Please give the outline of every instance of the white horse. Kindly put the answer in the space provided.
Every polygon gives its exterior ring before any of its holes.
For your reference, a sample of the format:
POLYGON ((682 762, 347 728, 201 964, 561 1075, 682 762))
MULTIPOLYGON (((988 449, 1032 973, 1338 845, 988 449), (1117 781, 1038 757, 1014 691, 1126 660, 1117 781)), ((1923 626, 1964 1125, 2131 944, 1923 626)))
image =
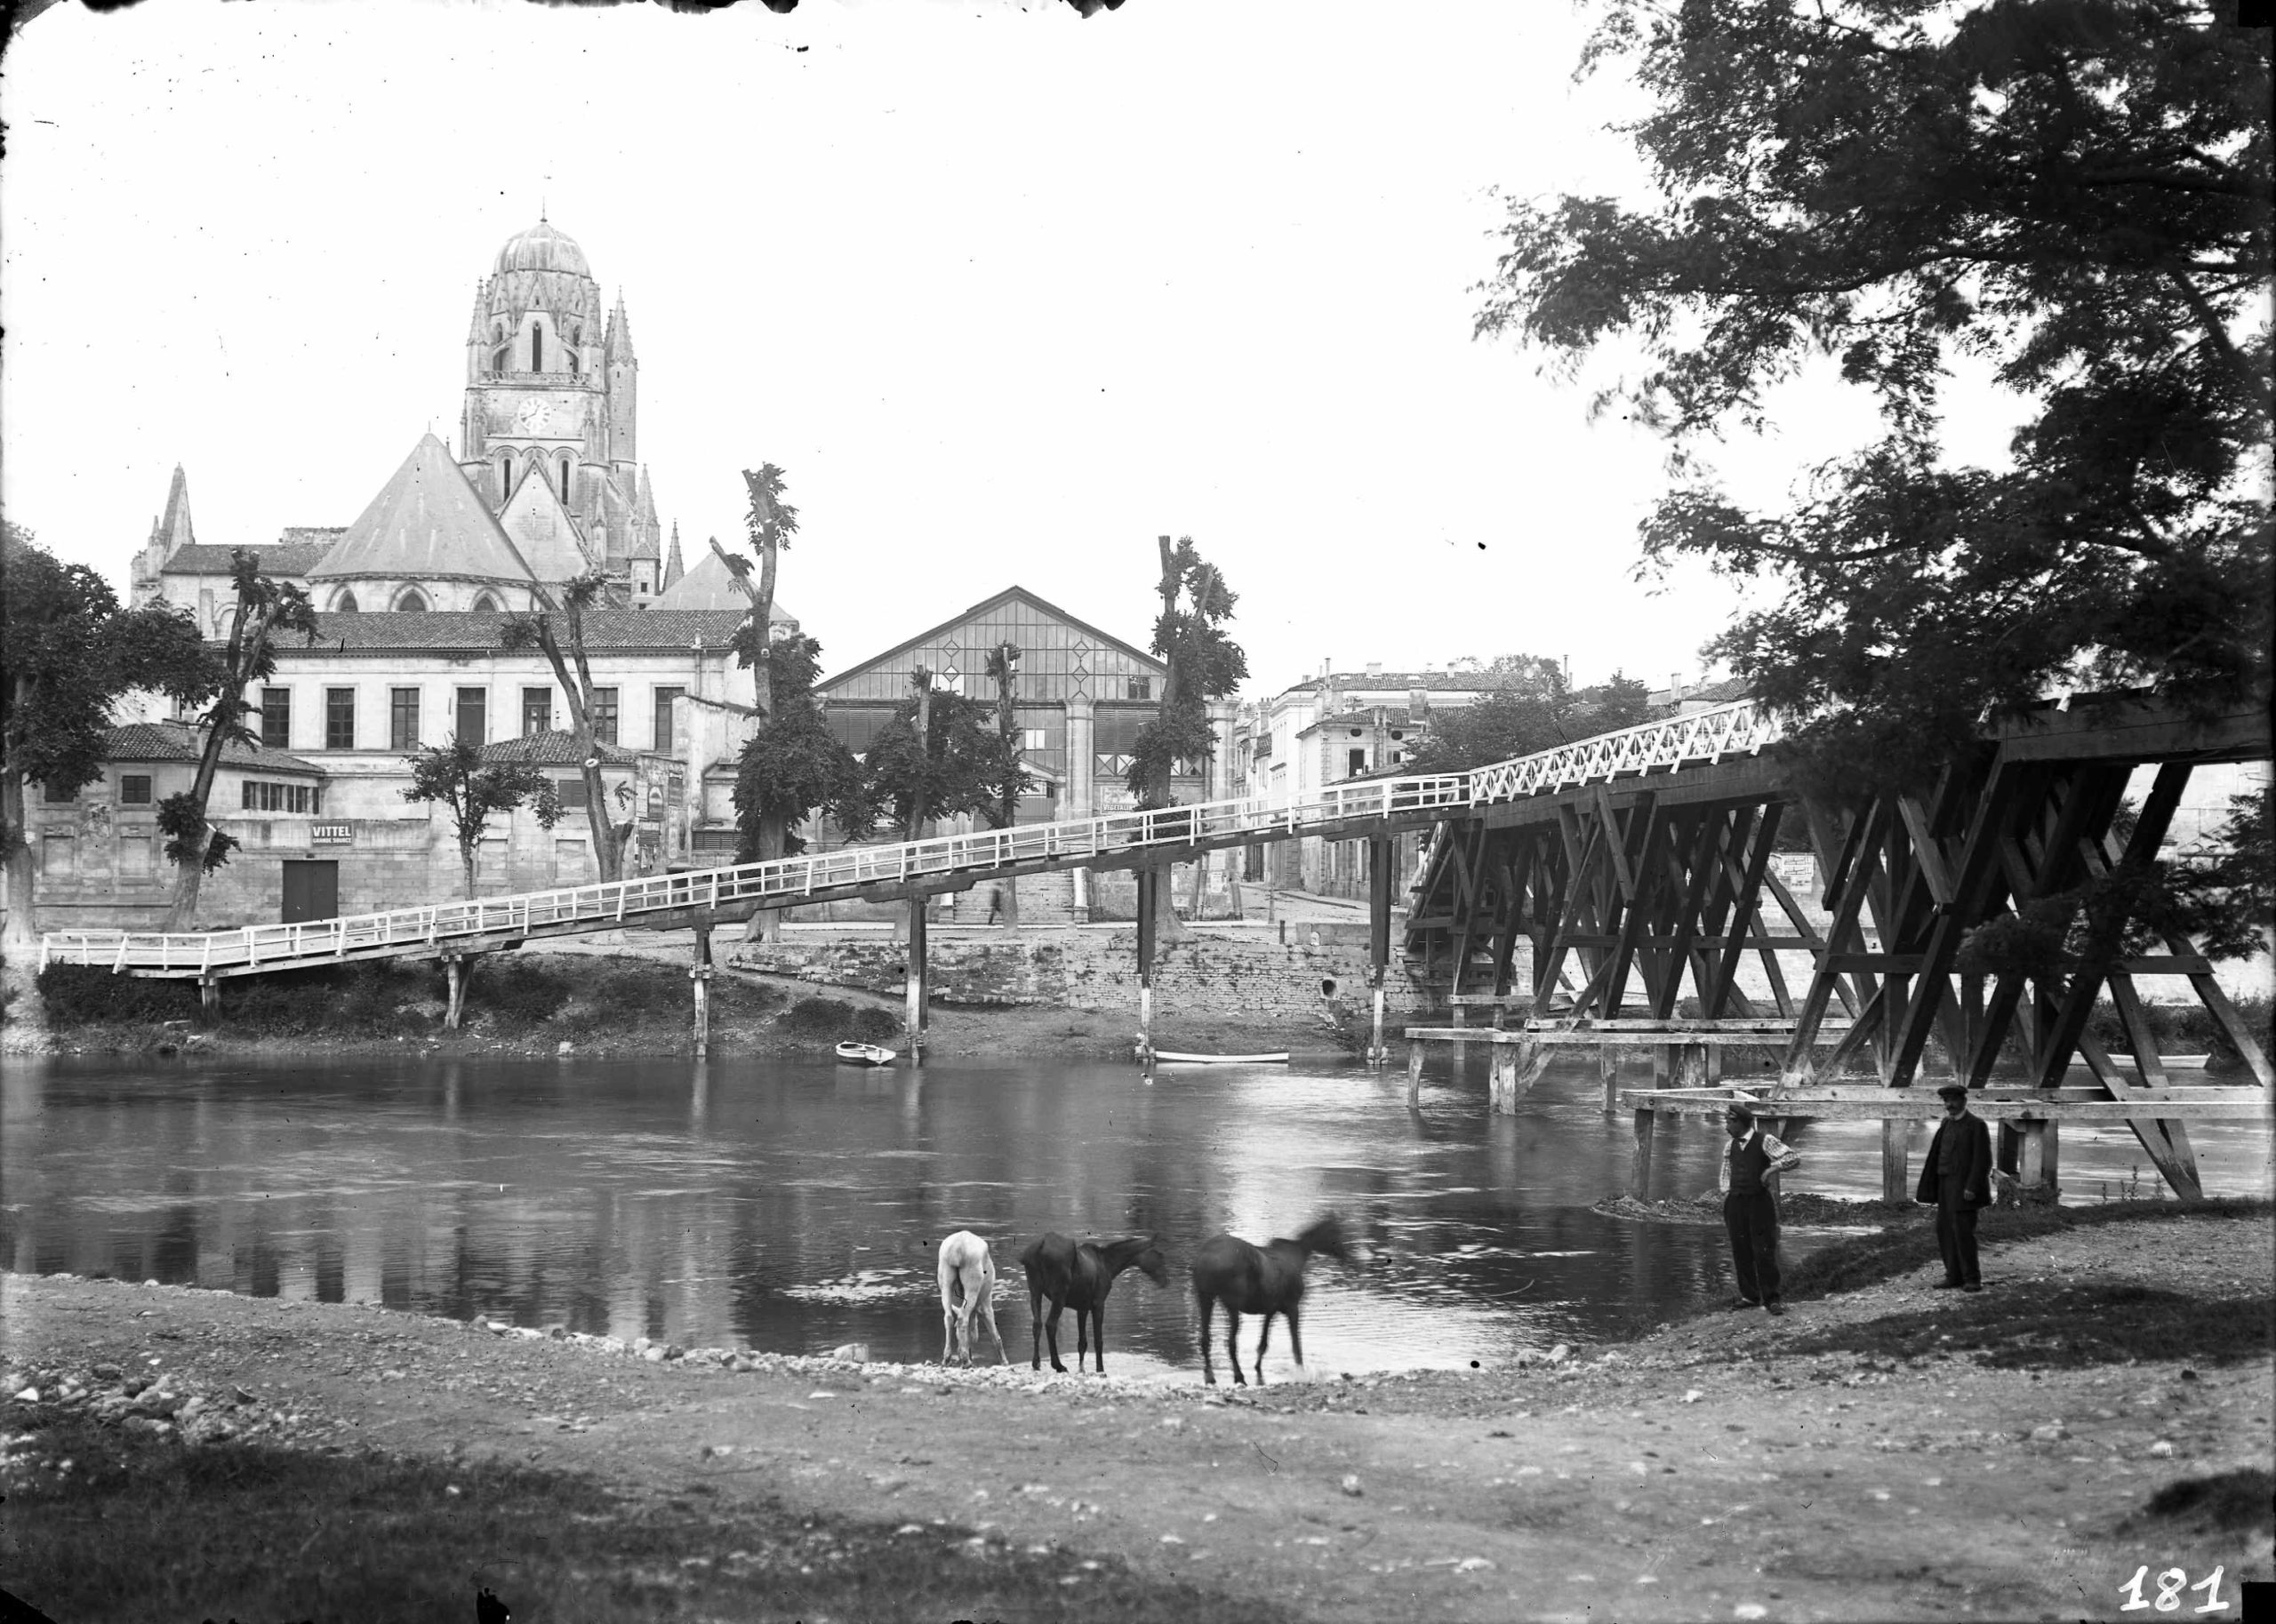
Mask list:
POLYGON ((993 1316, 992 1299, 997 1276, 988 1242, 971 1232, 960 1230, 943 1239, 939 1250, 937 1274, 941 1292, 946 1339, 942 1364, 950 1364, 960 1352, 963 1364, 972 1364, 973 1328, 975 1315, 984 1323, 998 1348, 1000 1363, 1009 1361, 993 1316))

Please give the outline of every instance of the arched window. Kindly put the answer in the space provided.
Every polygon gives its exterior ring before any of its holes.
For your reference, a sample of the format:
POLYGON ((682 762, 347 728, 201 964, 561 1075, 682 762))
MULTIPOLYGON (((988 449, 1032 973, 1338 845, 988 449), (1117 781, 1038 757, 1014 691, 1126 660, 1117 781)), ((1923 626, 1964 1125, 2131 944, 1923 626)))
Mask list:
POLYGON ((565 454, 558 461, 559 492, 561 500, 565 505, 570 500, 571 461, 565 454))
POLYGON ((398 612, 425 612, 430 608, 426 598, 416 586, 404 588, 397 596, 392 608, 398 612))
POLYGON ((495 375, 502 375, 507 372, 509 365, 509 349, 502 346, 493 351, 491 359, 491 371, 495 375))
POLYGON ((471 607, 475 612, 500 612, 501 605, 492 594, 485 590, 477 596, 471 607))
POLYGON ((497 469, 497 482, 501 503, 511 496, 512 485, 510 469, 510 459, 502 454, 498 460, 497 469))
POLYGON ((541 322, 533 323, 532 332, 532 371, 541 372, 544 369, 544 333, 541 322))
POLYGON ((340 613, 355 613, 359 612, 359 604, 353 588, 342 588, 334 599, 332 611, 340 613))

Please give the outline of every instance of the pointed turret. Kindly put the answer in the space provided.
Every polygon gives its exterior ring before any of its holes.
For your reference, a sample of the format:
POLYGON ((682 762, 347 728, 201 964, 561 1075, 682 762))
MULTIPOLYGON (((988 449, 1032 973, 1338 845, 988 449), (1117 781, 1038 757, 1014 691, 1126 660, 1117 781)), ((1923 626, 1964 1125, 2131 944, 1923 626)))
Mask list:
POLYGON ((676 520, 672 527, 670 542, 661 585, 662 590, 668 591, 680 580, 685 572, 683 559, 677 525, 676 520))
POLYGON ((163 543, 165 556, 170 556, 182 546, 191 544, 195 540, 184 468, 178 463, 172 475, 164 516, 154 527, 154 540, 163 543))
POLYGON ((621 291, 608 317, 605 341, 605 357, 611 364, 618 361, 635 362, 636 356, 622 295, 621 291))
POLYGON ((637 449, 637 364, 621 291, 608 319, 605 344, 607 438, 607 460, 628 476, 638 461, 637 449))

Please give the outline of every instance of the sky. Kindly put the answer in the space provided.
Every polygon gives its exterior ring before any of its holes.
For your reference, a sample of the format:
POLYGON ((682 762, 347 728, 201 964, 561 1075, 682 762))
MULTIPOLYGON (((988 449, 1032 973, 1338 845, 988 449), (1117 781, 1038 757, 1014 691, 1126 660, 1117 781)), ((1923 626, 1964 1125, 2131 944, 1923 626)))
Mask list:
MULTIPOLYGON (((543 215, 581 244, 608 300, 622 293, 639 356, 640 452, 689 556, 743 533, 742 468, 779 463, 803 521, 777 591, 839 671, 1014 583, 1142 645, 1151 628, 1157 534, 1190 535, 1236 591, 1253 696, 1334 667, 1404 669, 1519 652, 1567 658, 1575 681, 1700 675, 1699 652, 1740 601, 1701 567, 1639 581, 1636 524, 1667 485, 1663 443, 1619 420, 1589 421, 1590 383, 1545 376, 1540 356, 1471 333, 1505 194, 1649 196, 1645 172, 1612 125, 1639 105, 1618 75, 1573 81, 1588 13, 1555 0, 1442 0, 1404 7, 1320 0, 1135 0, 1088 19, 1038 0, 809 0, 792 14, 382 0, 244 4, 176 0, 97 15, 67 0, 33 20, 0 65, 9 147, 0 174, 0 508, 60 556, 101 568, 120 588, 180 464, 202 542, 266 543, 287 526, 349 524, 429 429, 457 446, 469 311, 501 243, 543 215)), ((1806 466, 1871 437, 1871 404, 1822 373, 1778 391, 1772 434, 1725 444, 1711 460, 1741 500, 1775 505, 1806 466)), ((2004 418, 1980 391, 1954 424, 1997 454, 2004 418)))

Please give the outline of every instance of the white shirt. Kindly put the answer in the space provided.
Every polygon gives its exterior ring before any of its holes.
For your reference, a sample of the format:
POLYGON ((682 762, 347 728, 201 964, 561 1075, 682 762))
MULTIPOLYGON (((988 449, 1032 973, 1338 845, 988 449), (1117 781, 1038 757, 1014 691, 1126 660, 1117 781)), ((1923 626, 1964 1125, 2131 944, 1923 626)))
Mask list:
POLYGON ((1727 1194, 1730 1187, 1730 1165, 1733 1154, 1745 1145, 1759 1132, 1768 1161, 1765 1176, 1787 1171, 1799 1164, 1800 1156, 1775 1137, 1751 1125, 1746 1133, 1728 1141, 1724 1154, 1719 1162, 1719 1189, 1727 1194))

